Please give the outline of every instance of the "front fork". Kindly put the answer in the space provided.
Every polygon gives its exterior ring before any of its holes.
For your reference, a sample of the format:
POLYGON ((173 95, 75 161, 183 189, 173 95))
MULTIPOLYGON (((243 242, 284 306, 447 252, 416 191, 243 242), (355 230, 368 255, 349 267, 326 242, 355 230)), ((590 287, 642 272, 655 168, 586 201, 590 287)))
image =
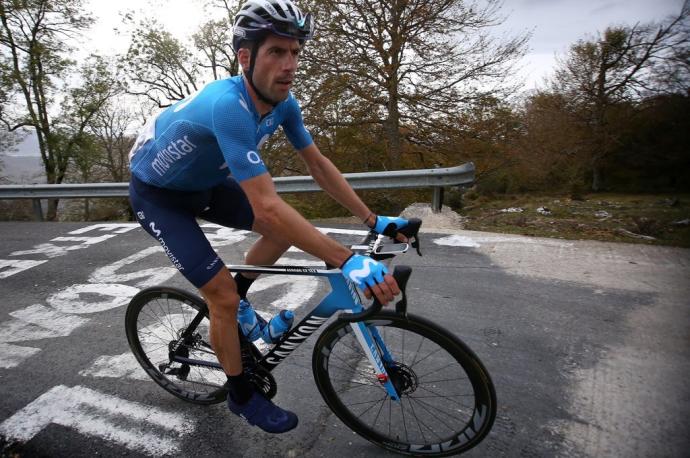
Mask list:
POLYGON ((398 393, 394 386, 386 369, 385 365, 390 365, 393 360, 384 343, 384 342, 375 326, 367 327, 364 322, 353 322, 351 326, 356 337, 368 359, 375 371, 377 379, 393 401, 400 401, 398 393))

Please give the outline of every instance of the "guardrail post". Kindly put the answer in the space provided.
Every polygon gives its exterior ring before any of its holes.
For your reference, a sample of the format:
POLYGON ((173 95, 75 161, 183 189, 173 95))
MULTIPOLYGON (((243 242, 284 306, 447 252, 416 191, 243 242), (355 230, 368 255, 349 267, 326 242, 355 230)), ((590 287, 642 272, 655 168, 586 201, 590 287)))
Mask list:
POLYGON ((32 199, 33 205, 34 216, 37 221, 43 221, 43 213, 40 199, 32 199))
POLYGON ((440 186, 434 188, 432 202, 432 213, 440 213, 442 208, 443 200, 444 188, 440 186))

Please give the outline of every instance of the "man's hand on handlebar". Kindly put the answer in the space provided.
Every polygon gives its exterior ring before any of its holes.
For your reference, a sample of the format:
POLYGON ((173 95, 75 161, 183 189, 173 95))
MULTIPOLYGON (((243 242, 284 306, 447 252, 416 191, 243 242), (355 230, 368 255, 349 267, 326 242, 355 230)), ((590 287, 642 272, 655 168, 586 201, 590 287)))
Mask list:
POLYGON ((366 256, 353 254, 342 264, 341 269, 344 276, 357 284, 364 292, 366 297, 370 299, 372 295, 384 305, 392 301, 394 297, 401 292, 393 276, 389 274, 386 266, 366 256))
POLYGON ((400 242, 407 243, 409 239, 399 231, 409 224, 408 220, 400 217, 391 217, 371 214, 366 223, 370 228, 376 232, 387 236, 400 242))

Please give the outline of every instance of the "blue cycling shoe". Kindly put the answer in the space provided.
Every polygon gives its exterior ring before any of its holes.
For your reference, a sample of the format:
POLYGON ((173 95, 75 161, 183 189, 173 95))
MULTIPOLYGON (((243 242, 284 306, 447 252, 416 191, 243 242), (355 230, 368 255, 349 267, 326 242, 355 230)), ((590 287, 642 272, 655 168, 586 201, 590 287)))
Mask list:
POLYGON ((239 405, 233 400, 230 394, 227 399, 229 410, 247 421, 250 425, 257 426, 266 432, 273 433, 283 433, 293 429, 298 425, 298 417, 292 412, 284 410, 277 406, 257 392, 254 392, 251 397, 245 404, 239 405))

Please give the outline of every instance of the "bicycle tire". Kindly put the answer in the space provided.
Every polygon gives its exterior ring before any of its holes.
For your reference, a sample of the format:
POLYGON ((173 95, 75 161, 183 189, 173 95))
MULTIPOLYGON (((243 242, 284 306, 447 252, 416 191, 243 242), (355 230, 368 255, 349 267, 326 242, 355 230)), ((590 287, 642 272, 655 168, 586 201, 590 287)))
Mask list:
POLYGON ((446 456, 465 452, 480 443, 490 431, 496 415, 496 394, 490 376, 477 356, 460 339, 427 319, 409 314, 405 316, 387 311, 383 311, 364 322, 369 326, 375 326, 393 357, 395 365, 387 364, 388 373, 400 396, 400 402, 392 401, 377 379, 372 367, 355 337, 350 324, 340 321, 334 322, 321 334, 314 347, 312 367, 318 389, 329 408, 351 429, 366 439, 393 452, 416 456, 446 456))
POLYGON ((200 313, 204 314, 202 320, 193 333, 193 341, 181 344, 180 349, 186 357, 217 362, 217 358, 211 349, 208 333, 209 326, 208 309, 204 301, 197 296, 184 290, 171 287, 153 287, 142 290, 132 298, 126 311, 125 324, 126 334, 130 348, 139 363, 150 377, 160 386, 175 396, 189 402, 202 405, 214 404, 224 401, 228 395, 224 385, 227 379, 223 370, 170 362, 171 345, 179 341, 180 337, 193 318, 200 313))

